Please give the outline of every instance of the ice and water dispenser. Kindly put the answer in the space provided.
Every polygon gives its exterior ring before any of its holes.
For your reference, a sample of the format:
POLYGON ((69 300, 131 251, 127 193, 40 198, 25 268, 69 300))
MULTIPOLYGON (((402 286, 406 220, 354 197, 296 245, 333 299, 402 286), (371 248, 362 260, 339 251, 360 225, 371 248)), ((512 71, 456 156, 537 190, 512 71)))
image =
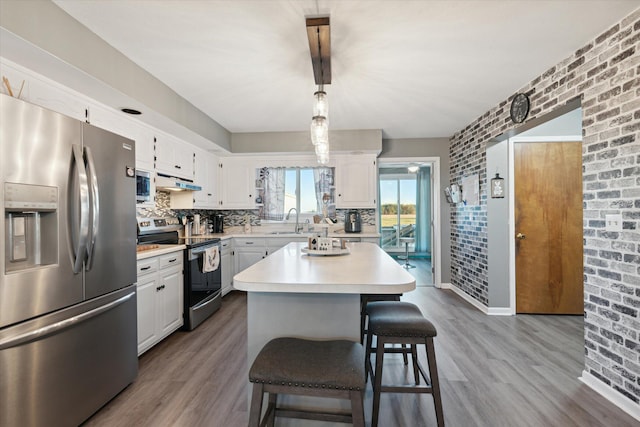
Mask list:
POLYGON ((58 260, 58 218, 58 191, 56 187, 4 182, 4 191, 5 261, 5 273, 9 273, 45 265, 56 264, 58 260))

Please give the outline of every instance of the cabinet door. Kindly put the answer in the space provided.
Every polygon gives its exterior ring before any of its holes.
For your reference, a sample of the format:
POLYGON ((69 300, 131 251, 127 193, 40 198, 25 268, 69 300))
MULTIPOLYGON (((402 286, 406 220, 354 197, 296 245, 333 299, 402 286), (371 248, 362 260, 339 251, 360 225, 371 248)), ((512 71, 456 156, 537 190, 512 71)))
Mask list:
POLYGON ((160 291, 156 273, 151 274, 138 277, 137 288, 137 323, 138 345, 138 356, 149 348, 157 341, 156 324, 157 302, 157 295, 160 291))
POLYGON ((256 248, 252 249, 246 248, 239 248, 234 251, 235 255, 234 257, 235 265, 235 274, 236 274, 251 266, 265 257, 265 248, 256 248))
MULTIPOLYGON (((153 173, 155 169, 154 162, 154 134, 153 130, 139 123, 134 123, 131 127, 133 132, 130 138, 134 139, 136 143, 136 168, 153 173)), ((152 183, 153 188, 151 194, 155 194, 155 183, 152 183)))
POLYGON ((226 209, 255 209, 253 193, 255 192, 255 178, 254 161, 244 158, 226 158, 220 160, 220 170, 222 178, 220 184, 220 207, 226 209))
POLYGON ((174 176, 192 181, 194 178, 193 174, 194 168, 193 164, 194 154, 194 150, 192 146, 166 134, 157 133, 155 137, 155 150, 156 162, 155 164, 157 172, 170 176, 174 176))
POLYGON ((203 150, 196 149, 194 165, 194 183, 201 186, 202 190, 194 193, 194 208, 216 208, 216 187, 217 181, 216 177, 218 169, 218 162, 216 156, 203 150))
POLYGON ((160 334, 163 336, 167 335, 178 328, 183 325, 183 274, 181 268, 173 268, 166 270, 161 270, 160 275, 160 284, 161 290, 159 294, 158 311, 158 325, 160 334))
POLYGON ((336 208, 376 208, 377 193, 376 176, 376 159, 374 155, 357 155, 338 158, 337 160, 336 179, 337 189, 336 208))
POLYGON ((233 272, 232 267, 233 269, 232 263, 231 250, 222 253, 221 258, 221 269, 222 267, 221 276, 221 280, 222 296, 226 295, 227 293, 231 291, 233 272))

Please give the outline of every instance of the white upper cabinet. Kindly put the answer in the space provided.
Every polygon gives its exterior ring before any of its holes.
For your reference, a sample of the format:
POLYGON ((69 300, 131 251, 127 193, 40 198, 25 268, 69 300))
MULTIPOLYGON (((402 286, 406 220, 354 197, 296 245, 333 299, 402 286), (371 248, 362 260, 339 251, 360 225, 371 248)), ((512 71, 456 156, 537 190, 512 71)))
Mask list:
POLYGON ((131 128, 131 138, 135 140, 136 144, 136 168, 139 169, 150 172, 154 172, 154 133, 153 129, 138 123, 133 122, 131 128))
MULTIPOLYGON (((3 61, 0 64, 0 74, 8 79, 8 83, 11 88, 12 96, 57 112, 75 119, 85 121, 85 112, 88 106, 87 100, 75 92, 43 77, 41 78, 19 67, 16 68, 3 61)), ((4 84, 0 84, 1 92, 9 95, 9 90, 4 84)))
POLYGON ((156 163, 155 164, 156 172, 170 176, 182 178, 190 181, 194 181, 194 146, 193 146, 166 134, 162 133, 156 133, 155 150, 156 163))
POLYGON ((218 201, 217 192, 218 179, 217 175, 219 167, 219 161, 216 155, 200 149, 196 149, 195 154, 194 172, 195 176, 194 183, 202 187, 202 190, 194 193, 194 208, 211 209, 218 207, 217 202, 218 201))
POLYGON ((220 158, 220 199, 218 205, 220 209, 255 209, 255 161, 251 158, 229 158, 220 158))
POLYGON ((364 154, 360 155, 342 156, 336 158, 336 208, 375 208, 377 199, 376 170, 376 156, 373 154, 364 154))

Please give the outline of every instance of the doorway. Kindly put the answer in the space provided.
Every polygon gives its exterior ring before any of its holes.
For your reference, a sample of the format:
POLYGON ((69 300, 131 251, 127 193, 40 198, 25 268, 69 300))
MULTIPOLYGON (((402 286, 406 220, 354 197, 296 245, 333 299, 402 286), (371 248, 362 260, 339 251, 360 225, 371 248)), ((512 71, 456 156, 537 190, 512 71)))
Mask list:
POLYGON ((516 313, 543 314, 583 314, 582 180, 582 142, 518 142, 514 148, 514 165, 516 252, 516 313))
POLYGON ((509 215, 512 219, 509 224, 509 240, 510 264, 509 282, 512 313, 569 314, 583 314, 582 247, 582 180, 581 137, 564 136, 558 137, 523 136, 509 139, 509 176, 513 177, 513 184, 509 189, 509 215))
POLYGON ((402 263, 408 262, 416 267, 409 270, 416 277, 418 285, 433 285, 438 282, 439 274, 434 267, 439 256, 440 242, 433 237, 437 235, 436 226, 439 228, 438 206, 439 200, 436 188, 439 184, 439 162, 432 159, 379 159, 378 181, 379 187, 379 212, 378 223, 381 236, 380 247, 402 263), (404 260, 408 254, 408 261, 404 260))

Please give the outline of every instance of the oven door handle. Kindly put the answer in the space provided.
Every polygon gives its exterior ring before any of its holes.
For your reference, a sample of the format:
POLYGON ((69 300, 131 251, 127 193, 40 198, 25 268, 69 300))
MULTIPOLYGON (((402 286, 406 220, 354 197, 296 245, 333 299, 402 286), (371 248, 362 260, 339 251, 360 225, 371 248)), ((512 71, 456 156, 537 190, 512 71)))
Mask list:
POLYGON ((218 248, 219 253, 220 251, 220 247, 219 243, 214 245, 210 245, 210 246, 193 249, 190 249, 188 253, 188 261, 196 260, 199 259, 202 254, 204 254, 205 250, 212 247, 217 246, 218 248))

